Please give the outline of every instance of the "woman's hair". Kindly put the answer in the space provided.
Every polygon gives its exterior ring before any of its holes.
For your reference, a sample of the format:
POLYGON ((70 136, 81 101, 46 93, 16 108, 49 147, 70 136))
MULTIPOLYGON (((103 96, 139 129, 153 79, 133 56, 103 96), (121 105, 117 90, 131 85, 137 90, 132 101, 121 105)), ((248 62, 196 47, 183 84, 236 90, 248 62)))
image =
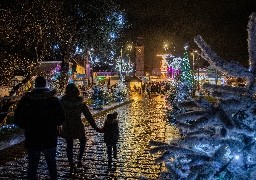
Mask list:
POLYGON ((79 96, 80 93, 78 88, 75 84, 71 83, 67 85, 65 90, 65 94, 68 96, 79 96))
POLYGON ((36 76, 35 83, 35 87, 46 87, 46 79, 44 77, 40 76, 38 76, 37 78, 36 76))
POLYGON ((113 113, 113 118, 116 119, 117 119, 118 113, 116 112, 113 113))

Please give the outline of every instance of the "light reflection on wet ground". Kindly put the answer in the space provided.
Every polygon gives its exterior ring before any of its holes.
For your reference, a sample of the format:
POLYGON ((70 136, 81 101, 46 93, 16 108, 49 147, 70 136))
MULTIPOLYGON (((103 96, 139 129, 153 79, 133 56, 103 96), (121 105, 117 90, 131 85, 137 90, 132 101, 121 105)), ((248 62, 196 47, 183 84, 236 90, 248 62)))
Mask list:
MULTIPOLYGON (((108 170, 106 148, 103 139, 103 135, 96 132, 90 127, 86 127, 87 142, 85 154, 83 160, 83 168, 77 168, 75 173, 70 177, 68 164, 65 151, 65 141, 60 138, 58 148, 57 160, 58 162, 58 172, 61 179, 137 179, 141 176, 149 177, 147 178, 156 180, 162 168, 160 164, 155 164, 154 161, 157 155, 153 155, 149 154, 150 147, 148 144, 149 140, 169 141, 171 139, 177 136, 177 135, 173 127, 169 125, 166 119, 164 110, 165 106, 164 99, 159 96, 152 99, 140 99, 114 110, 118 112, 120 132, 120 137, 118 145, 118 159, 113 161, 111 169, 108 170)), ((8 179, 24 179, 27 167, 26 156, 13 162, 9 162, 4 166, 0 167, 0 177, 8 179)), ((41 159, 39 169, 40 179, 46 179, 47 173, 45 162, 41 159)), ((102 127, 106 114, 97 119, 97 123, 102 127)), ((76 158, 79 147, 77 141, 75 144, 74 157, 76 158)))

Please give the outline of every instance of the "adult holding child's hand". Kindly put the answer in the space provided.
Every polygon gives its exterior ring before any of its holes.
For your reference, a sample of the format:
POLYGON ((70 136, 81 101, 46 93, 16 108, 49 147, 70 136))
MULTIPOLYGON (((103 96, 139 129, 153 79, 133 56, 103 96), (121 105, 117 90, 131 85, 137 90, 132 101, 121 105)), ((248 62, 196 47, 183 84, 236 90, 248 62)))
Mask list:
POLYGON ((68 84, 66 87, 65 95, 61 98, 61 102, 65 110, 66 114, 66 120, 63 125, 61 133, 62 137, 66 139, 67 147, 66 152, 67 150, 67 155, 70 166, 70 170, 71 174, 74 170, 73 153, 73 140, 75 139, 79 139, 80 145, 78 160, 78 166, 82 166, 82 162, 81 162, 83 154, 85 149, 85 145, 86 141, 84 125, 81 118, 81 113, 83 113, 86 119, 94 129, 98 132, 101 130, 97 127, 97 126, 94 119, 83 99, 80 95, 80 94, 79 90, 75 84, 68 84))

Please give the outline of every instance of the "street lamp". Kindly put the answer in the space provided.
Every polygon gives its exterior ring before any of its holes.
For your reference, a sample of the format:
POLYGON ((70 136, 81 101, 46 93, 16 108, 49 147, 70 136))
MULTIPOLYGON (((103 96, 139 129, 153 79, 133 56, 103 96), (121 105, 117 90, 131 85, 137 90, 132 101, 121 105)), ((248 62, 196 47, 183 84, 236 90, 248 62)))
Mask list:
MULTIPOLYGON (((194 86, 195 88, 195 53, 197 53, 197 50, 193 50, 192 54, 191 52, 192 58, 192 70, 193 74, 194 86)), ((199 85, 199 75, 198 77, 198 87, 199 85)), ((199 73, 199 72, 198 71, 198 73, 199 73)))
POLYGON ((127 47, 127 50, 130 51, 132 50, 132 45, 130 43, 127 47))
MULTIPOLYGON (((129 69, 131 66, 131 54, 132 48, 132 44, 128 44, 127 49, 129 53, 128 56, 128 68, 126 71, 126 73, 128 69, 129 70, 129 69)), ((130 75, 130 74, 128 71, 128 75, 130 75)))
POLYGON ((129 61, 129 66, 130 64, 130 53, 132 49, 132 44, 128 44, 125 49, 123 45, 121 48, 120 53, 120 79, 123 80, 123 53, 127 54, 125 52, 129 51, 129 57, 128 55, 129 61))
POLYGON ((123 47, 121 47, 120 54, 120 78, 122 82, 122 63, 123 59, 122 61, 123 55, 123 47))
POLYGON ((165 42, 164 43, 163 47, 166 52, 169 48, 169 44, 165 42))
POLYGON ((199 72, 200 74, 199 69, 199 63, 197 63, 198 65, 198 72, 197 77, 198 81, 197 84, 198 92, 200 89, 199 76, 200 75, 199 72))
POLYGON ((132 45, 130 43, 127 47, 127 49, 129 52, 129 65, 130 63, 130 56, 132 48, 132 45))

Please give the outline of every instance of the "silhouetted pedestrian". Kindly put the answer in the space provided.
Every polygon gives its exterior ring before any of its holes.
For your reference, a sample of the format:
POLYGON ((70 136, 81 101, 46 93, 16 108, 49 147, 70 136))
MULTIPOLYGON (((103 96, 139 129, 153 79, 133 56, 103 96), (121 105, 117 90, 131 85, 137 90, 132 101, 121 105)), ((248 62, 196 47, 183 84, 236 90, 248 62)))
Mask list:
POLYGON ((117 144, 119 136, 119 130, 117 116, 117 112, 112 113, 114 114, 108 114, 107 117, 106 121, 105 121, 103 129, 104 131, 104 142, 105 142, 107 147, 108 161, 108 165, 111 166, 112 158, 112 153, 113 151, 113 156, 116 160, 117 156, 117 144))
POLYGON ((151 85, 149 83, 147 87, 147 93, 150 100, 151 97, 151 85))
POLYGON ((61 135, 66 139, 67 147, 66 152, 67 150, 67 155, 70 166, 70 172, 72 173, 74 170, 75 164, 73 161, 73 140, 75 139, 79 139, 80 145, 78 158, 78 162, 77 166, 79 167, 82 166, 82 158, 85 148, 86 141, 84 125, 81 118, 81 114, 83 113, 86 119, 90 124, 96 131, 100 131, 96 124, 94 119, 83 99, 79 94, 80 94, 79 90, 75 84, 69 84, 66 86, 65 95, 61 98, 61 102, 65 110, 66 114, 66 120, 63 125, 61 135))
POLYGON ((56 151, 58 131, 58 126, 62 125, 65 119, 65 113, 63 108, 58 98, 54 96, 56 91, 50 91, 46 86, 46 81, 44 77, 39 76, 35 80, 35 88, 31 92, 27 92, 20 100, 15 111, 14 119, 14 123, 25 130, 25 146, 28 152, 28 179, 37 179, 37 170, 41 152, 45 155, 45 157, 48 167, 49 174, 51 179, 57 179, 56 156, 56 151))
POLYGON ((142 93, 146 92, 145 91, 145 83, 142 83, 142 93))

